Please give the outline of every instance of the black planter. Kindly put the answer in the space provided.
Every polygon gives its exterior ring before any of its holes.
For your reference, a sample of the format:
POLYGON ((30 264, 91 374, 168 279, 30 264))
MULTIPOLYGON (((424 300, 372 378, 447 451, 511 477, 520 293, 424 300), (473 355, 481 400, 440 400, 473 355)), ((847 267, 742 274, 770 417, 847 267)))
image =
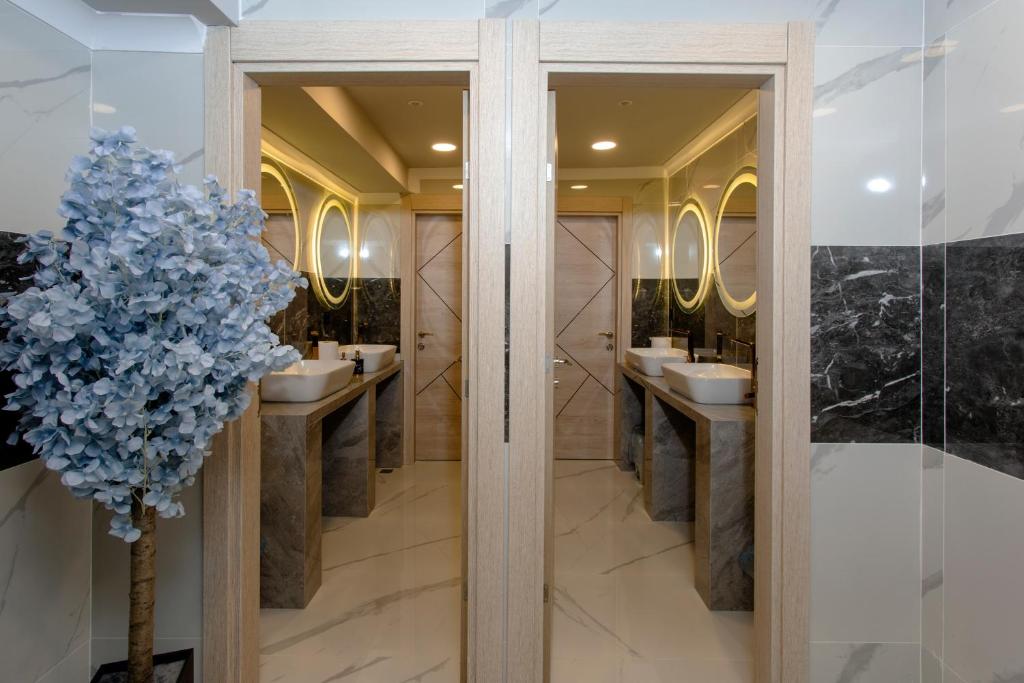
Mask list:
MULTIPOLYGON (((194 683, 194 658, 192 649, 176 651, 154 655, 154 680, 158 683, 194 683), (181 667, 176 678, 170 672, 181 667), (166 671, 165 678, 160 678, 161 670, 166 671)), ((124 660, 118 662, 105 664, 100 667, 90 683, 128 683, 128 661, 124 660)))

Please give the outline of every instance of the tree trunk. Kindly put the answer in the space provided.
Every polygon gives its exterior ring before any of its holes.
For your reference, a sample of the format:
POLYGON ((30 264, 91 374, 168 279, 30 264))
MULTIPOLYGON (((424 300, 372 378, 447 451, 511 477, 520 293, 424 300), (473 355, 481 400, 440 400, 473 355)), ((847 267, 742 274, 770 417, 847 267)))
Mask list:
POLYGON ((153 660, 155 581, 155 509, 144 505, 138 500, 133 499, 131 515, 134 526, 141 531, 141 537, 131 545, 129 653, 129 683, 153 683, 153 660))

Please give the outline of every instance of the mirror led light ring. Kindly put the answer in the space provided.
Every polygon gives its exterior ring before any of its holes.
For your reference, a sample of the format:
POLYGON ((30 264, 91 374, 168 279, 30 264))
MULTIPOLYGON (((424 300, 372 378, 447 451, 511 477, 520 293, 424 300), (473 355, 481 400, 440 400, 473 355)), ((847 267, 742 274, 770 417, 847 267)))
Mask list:
POLYGON ((297 204, 290 184, 285 177, 282 171, 276 166, 263 160, 261 163, 261 174, 271 175, 281 186, 286 196, 290 208, 295 234, 295 250, 292 262, 292 269, 298 272, 300 262, 302 238, 298 217, 297 204))
POLYGON ((338 308, 347 298, 351 289, 354 258, 349 258, 349 270, 344 289, 340 295, 336 296, 331 293, 324 278, 321 253, 321 245, 324 223, 330 210, 337 209, 343 217, 348 233, 349 244, 353 243, 353 234, 351 222, 343 200, 334 195, 328 195, 323 200, 317 212, 310 241, 313 260, 313 272, 312 282, 315 294, 322 304, 330 308, 338 308))
POLYGON ((670 261, 672 286, 674 294, 679 304, 685 312, 691 313, 697 310, 702 303, 710 286, 712 269, 711 258, 711 239, 707 224, 706 213, 700 201, 695 197, 690 197, 683 202, 674 227, 671 241, 672 249, 672 257, 670 261), (677 235, 684 218, 689 212, 696 216, 700 229, 700 233, 703 244, 703 257, 700 269, 697 291, 691 299, 686 299, 679 288, 677 275, 675 271, 676 263, 675 254, 677 235))
POLYGON ((742 185, 749 184, 757 189, 757 178, 756 169, 749 167, 744 167, 728 183, 720 201, 716 218, 714 237, 714 273, 717 290, 725 306, 729 312, 738 317, 747 317, 756 310, 757 293, 756 289, 750 296, 742 300, 735 299, 728 291, 723 279, 720 264, 719 242, 721 234, 722 221, 725 215, 725 210, 731 195, 742 185))

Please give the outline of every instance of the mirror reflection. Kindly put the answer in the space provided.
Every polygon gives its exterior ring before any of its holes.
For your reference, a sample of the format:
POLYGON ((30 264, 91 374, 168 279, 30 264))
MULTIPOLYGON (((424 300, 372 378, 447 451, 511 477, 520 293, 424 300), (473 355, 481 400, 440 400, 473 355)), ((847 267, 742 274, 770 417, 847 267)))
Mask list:
POLYGON ((708 234, 705 213, 699 202, 691 198, 683 203, 672 235, 671 252, 672 283, 674 292, 681 307, 687 311, 692 311, 699 307, 705 295, 710 274, 708 234))
POLYGON ((729 183, 720 202, 716 226, 716 284, 722 300, 730 312, 739 317, 748 316, 756 310, 757 259, 757 174, 751 169, 745 169, 729 183))
POLYGON ((265 230, 262 235, 263 245, 269 250, 272 261, 285 260, 293 269, 297 269, 300 240, 297 219, 297 212, 294 197, 289 184, 284 175, 277 167, 264 162, 261 166, 261 206, 267 214, 265 230))
POLYGON ((352 228, 348 207, 338 198, 329 198, 321 210, 316 235, 317 272, 316 277, 319 282, 322 297, 328 305, 340 305, 346 298, 350 289, 354 257, 353 251, 354 245, 352 228))

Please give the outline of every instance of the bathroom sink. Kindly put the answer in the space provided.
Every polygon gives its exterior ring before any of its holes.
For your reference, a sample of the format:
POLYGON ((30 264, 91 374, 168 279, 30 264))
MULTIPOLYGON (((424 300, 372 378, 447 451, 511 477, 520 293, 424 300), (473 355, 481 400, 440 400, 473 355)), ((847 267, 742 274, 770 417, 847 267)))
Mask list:
POLYGON ((261 396, 263 401, 272 402, 307 402, 316 401, 339 390, 348 384, 352 378, 355 362, 330 359, 300 361, 279 372, 272 372, 264 377, 261 384, 261 396))
POLYGON ((339 354, 345 353, 348 360, 353 360, 355 352, 358 348, 361 357, 364 361, 364 372, 375 372, 384 369, 393 363, 396 353, 396 346, 379 344, 356 344, 340 346, 338 350, 339 354))
POLYGON ((682 349, 670 348, 631 348, 625 351, 625 358, 628 364, 644 375, 658 377, 663 375, 662 365, 669 362, 684 363, 688 360, 688 352, 682 349))
POLYGON ((731 365, 716 363, 666 363, 662 367, 666 381, 671 389, 698 403, 709 404, 744 404, 750 400, 745 396, 751 392, 751 371, 731 365))

